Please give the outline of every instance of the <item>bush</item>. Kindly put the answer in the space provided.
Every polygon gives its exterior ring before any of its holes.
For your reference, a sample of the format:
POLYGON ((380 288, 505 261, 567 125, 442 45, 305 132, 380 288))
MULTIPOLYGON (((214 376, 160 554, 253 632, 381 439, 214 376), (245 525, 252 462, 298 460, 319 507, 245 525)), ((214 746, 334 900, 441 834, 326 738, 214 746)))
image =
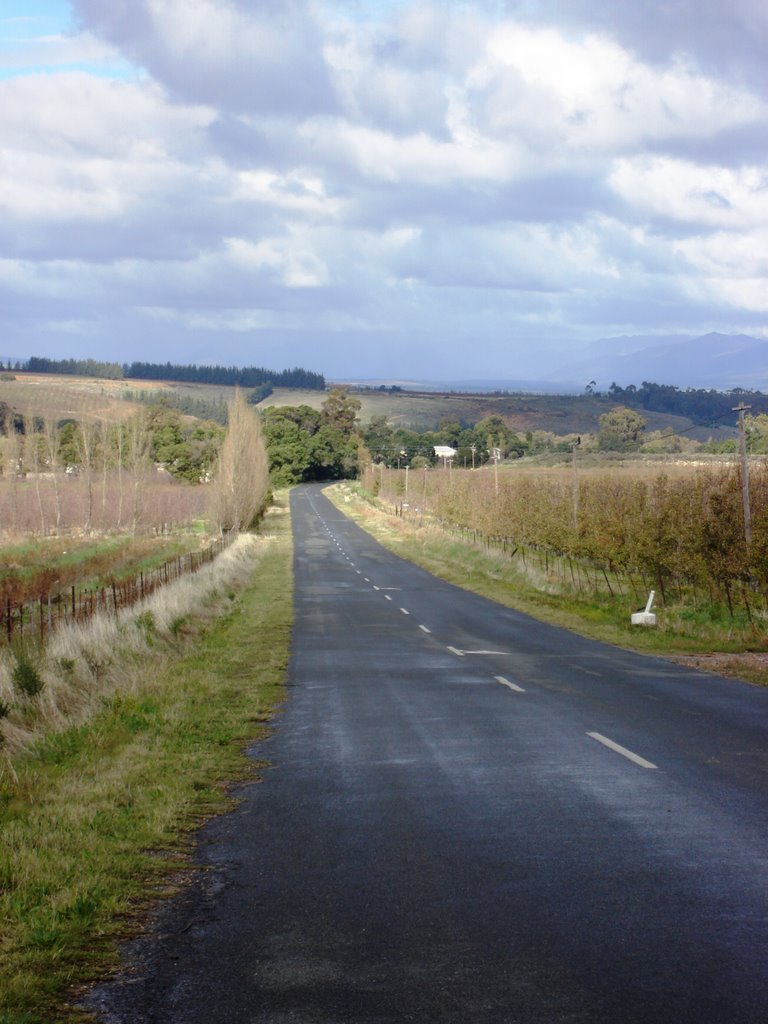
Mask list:
POLYGON ((12 679, 19 692, 31 698, 36 696, 43 690, 44 682, 33 662, 24 654, 19 654, 16 659, 16 664, 12 671, 12 679))

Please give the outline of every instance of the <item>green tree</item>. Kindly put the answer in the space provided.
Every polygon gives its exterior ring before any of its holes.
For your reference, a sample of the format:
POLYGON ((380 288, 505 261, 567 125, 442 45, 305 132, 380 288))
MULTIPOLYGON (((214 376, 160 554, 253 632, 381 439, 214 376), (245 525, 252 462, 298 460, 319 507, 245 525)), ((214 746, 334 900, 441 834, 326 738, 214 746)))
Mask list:
POLYGON ((357 417, 361 407, 361 402, 357 399, 352 397, 343 389, 337 388, 332 390, 321 406, 321 416, 323 423, 339 430, 343 433, 350 435, 355 432, 357 424, 357 417))
POLYGON ((646 426, 646 420, 637 412, 624 406, 616 406, 599 418, 600 428, 598 435, 598 447, 605 451, 638 451, 643 443, 642 434, 646 426))
POLYGON ((755 454, 764 454, 768 453, 768 415, 764 414, 759 414, 754 416, 750 415, 745 416, 745 426, 748 452, 755 454))
POLYGON ((302 425, 293 414, 297 410, 291 407, 268 408, 263 415, 264 436, 268 451, 272 481, 277 486, 289 486, 307 479, 313 459, 310 443, 314 432, 302 428, 302 425))
MULTIPOLYGON (((273 482, 277 485, 284 486, 308 480, 323 479, 336 479, 357 474, 358 438, 356 434, 331 423, 324 415, 305 405, 295 407, 275 407, 265 410, 263 417, 264 430, 273 482)), ((338 406, 334 403, 332 418, 349 425, 348 409, 337 417, 338 406)))

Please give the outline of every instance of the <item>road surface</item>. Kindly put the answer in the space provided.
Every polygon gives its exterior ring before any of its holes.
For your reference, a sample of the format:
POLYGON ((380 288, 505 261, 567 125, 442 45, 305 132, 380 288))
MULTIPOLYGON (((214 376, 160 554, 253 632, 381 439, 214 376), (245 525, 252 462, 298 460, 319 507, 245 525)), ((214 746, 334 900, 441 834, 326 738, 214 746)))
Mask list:
POLYGON ((451 586, 390 554, 333 507, 315 485, 294 489, 296 620, 287 702, 271 737, 253 752, 272 763, 261 784, 245 787, 239 809, 204 828, 197 858, 207 870, 159 912, 149 936, 129 945, 126 973, 90 997, 103 1022, 182 1024, 392 1024, 409 1021, 448 1024, 763 1024, 768 1012, 768 692, 579 638, 451 586))

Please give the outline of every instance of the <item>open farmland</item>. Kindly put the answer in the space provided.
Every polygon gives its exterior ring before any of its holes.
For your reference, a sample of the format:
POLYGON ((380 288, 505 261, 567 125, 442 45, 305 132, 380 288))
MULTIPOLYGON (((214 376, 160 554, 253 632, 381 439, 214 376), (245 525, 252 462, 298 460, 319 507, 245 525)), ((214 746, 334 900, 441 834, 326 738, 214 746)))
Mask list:
MULTIPOLYGON (((447 392, 396 392, 359 390, 350 392, 361 402, 360 421, 367 424, 373 417, 385 416, 392 426, 421 430, 434 430, 445 420, 474 424, 489 416, 499 415, 509 427, 519 433, 546 431, 560 436, 596 433, 599 427, 599 418, 616 404, 611 398, 598 395, 466 394, 447 392)), ((115 422, 126 419, 144 403, 135 400, 140 395, 146 399, 166 396, 172 400, 192 399, 210 403, 231 400, 234 389, 228 386, 134 379, 113 380, 50 374, 17 373, 14 380, 0 380, 0 400, 24 415, 44 415, 58 418, 77 417, 115 422)), ((734 427, 694 426, 688 417, 640 410, 649 431, 683 432, 693 440, 704 441, 711 437, 721 440, 737 436, 734 427)), ((307 405, 318 411, 327 397, 327 392, 304 389, 278 388, 257 406, 262 409, 273 407, 307 405)))
MULTIPOLYGON (((474 424, 489 416, 500 416, 509 427, 521 434, 531 431, 546 431, 559 435, 596 433, 599 428, 599 418, 616 404, 611 398, 594 395, 510 395, 409 392, 383 392, 362 390, 351 392, 361 403, 360 419, 365 424, 376 416, 386 416, 392 426, 423 430, 435 430, 443 420, 474 424)), ((648 432, 661 430, 678 433, 684 430, 689 438, 704 442, 711 436, 723 439, 736 436, 735 428, 695 427, 687 417, 642 410, 648 432)), ((260 408, 305 404, 318 410, 326 397, 323 392, 275 389, 274 393, 261 403, 260 408)))
POLYGON ((123 382, 92 378, 20 373, 0 378, 0 403, 6 404, 25 417, 40 416, 58 420, 69 418, 85 418, 91 420, 102 420, 112 423, 127 419, 138 408, 138 404, 122 401, 123 382))
POLYGON ((73 417, 114 422, 125 420, 142 407, 143 402, 135 400, 140 396, 145 400, 162 397, 203 399, 208 402, 231 399, 234 389, 227 386, 140 380, 118 380, 50 374, 33 374, 17 372, 8 376, 16 379, 0 379, 0 403, 4 402, 23 415, 49 416, 58 419, 73 417))

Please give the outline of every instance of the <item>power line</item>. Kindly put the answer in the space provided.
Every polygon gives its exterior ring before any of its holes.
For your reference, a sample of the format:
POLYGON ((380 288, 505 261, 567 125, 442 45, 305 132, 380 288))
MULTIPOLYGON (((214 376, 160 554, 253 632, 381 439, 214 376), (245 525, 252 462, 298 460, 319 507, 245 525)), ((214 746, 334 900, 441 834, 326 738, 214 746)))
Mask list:
MULTIPOLYGON (((690 427, 679 430, 671 430, 670 433, 661 435, 657 440, 663 440, 669 437, 681 436, 694 430, 702 429, 706 429, 705 425, 701 424, 694 424, 690 427)), ((713 424, 719 420, 724 418, 730 414, 727 411, 719 415, 711 418, 709 422, 713 424)))

